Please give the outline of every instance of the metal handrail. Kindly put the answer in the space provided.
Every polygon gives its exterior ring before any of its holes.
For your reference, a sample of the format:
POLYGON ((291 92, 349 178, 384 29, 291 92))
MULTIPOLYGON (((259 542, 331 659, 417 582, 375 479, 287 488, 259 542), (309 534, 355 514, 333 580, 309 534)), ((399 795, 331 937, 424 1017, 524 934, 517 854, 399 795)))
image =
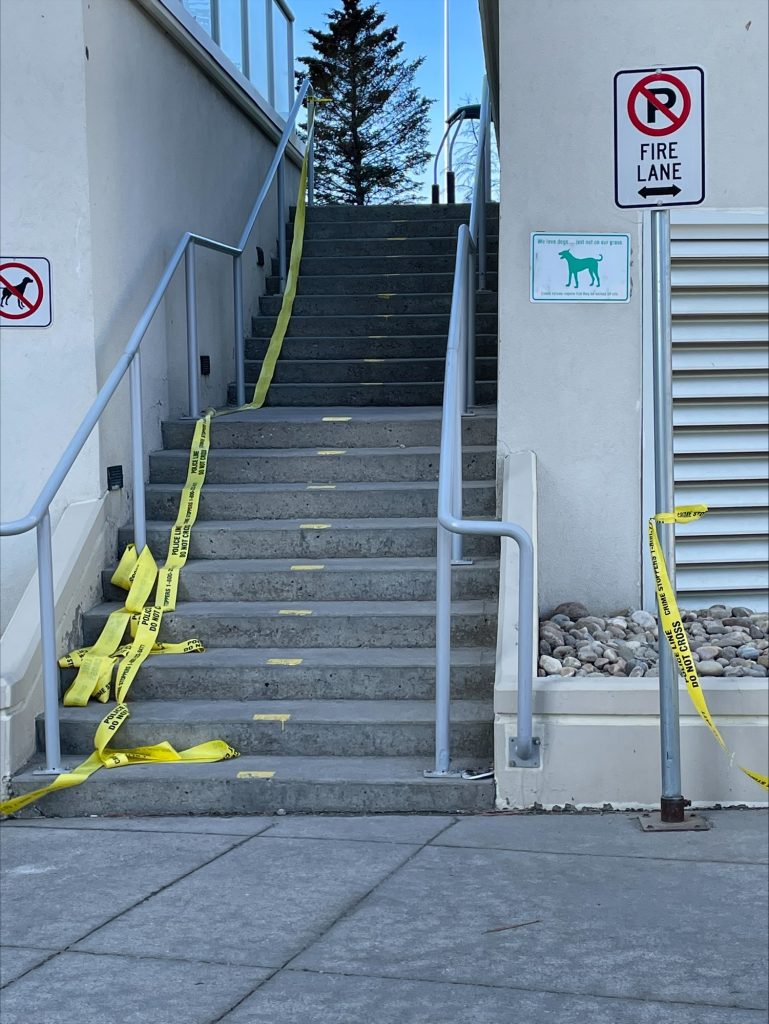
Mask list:
MULTIPOLYGON (((278 196, 279 247, 285 265, 286 211, 285 186, 281 187, 285 151, 293 134, 299 112, 310 90, 310 79, 305 79, 298 92, 264 181, 236 247, 190 232, 183 234, 168 262, 118 361, 99 391, 29 512, 21 518, 0 524, 0 536, 18 535, 36 528, 46 754, 46 773, 59 774, 61 770, 60 757, 58 671, 55 646, 55 605, 52 560, 50 507, 63 482, 126 373, 129 377, 133 492, 132 497, 134 541, 139 552, 146 546, 146 529, 140 352, 141 342, 184 255, 187 318, 188 406, 190 418, 200 414, 195 265, 195 251, 198 246, 230 255, 233 260, 234 335, 236 398, 237 405, 245 405, 245 339, 243 331, 243 284, 242 257, 262 206, 277 174, 279 183, 278 196)), ((310 127, 307 142, 310 166, 313 158, 313 131, 310 127)), ((311 191, 307 202, 313 203, 311 191)))
POLYGON ((435 154, 433 164, 433 181, 431 197, 432 204, 438 204, 440 200, 440 191, 438 183, 438 167, 441 154, 448 138, 448 144, 446 164, 446 202, 452 205, 455 201, 455 178, 453 168, 453 149, 465 119, 476 120, 482 117, 482 106, 477 104, 470 104, 456 108, 446 121, 446 128, 435 154), (449 139, 451 128, 456 125, 453 136, 449 139))
POLYGON ((519 550, 518 650, 517 655, 518 686, 516 760, 518 764, 532 761, 532 679, 534 608, 534 549, 531 536, 521 525, 510 522, 469 520, 462 517, 462 413, 470 413, 474 400, 475 366, 475 330, 476 252, 479 259, 478 285, 485 286, 486 235, 485 230, 487 196, 490 192, 488 154, 490 139, 489 97, 488 85, 484 82, 480 132, 469 226, 464 224, 459 227, 446 358, 439 466, 436 599, 436 689, 435 768, 424 773, 429 777, 451 776, 450 759, 451 577, 452 564, 463 564, 461 542, 462 535, 507 537, 515 541, 519 550))

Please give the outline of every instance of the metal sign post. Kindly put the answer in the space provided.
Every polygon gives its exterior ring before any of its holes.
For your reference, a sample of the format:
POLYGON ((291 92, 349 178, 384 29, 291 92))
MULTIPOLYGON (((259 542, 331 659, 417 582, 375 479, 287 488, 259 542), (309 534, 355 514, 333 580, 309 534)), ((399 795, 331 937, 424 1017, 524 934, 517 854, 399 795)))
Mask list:
MULTIPOLYGON (((653 377, 654 416, 655 492, 655 512, 671 511, 674 506, 673 443, 672 432, 672 356, 670 290, 670 216, 668 210, 653 210, 651 214, 653 377)), ((660 629, 659 647, 660 726, 662 791, 661 796, 661 820, 667 822, 683 822, 685 802, 681 790, 678 672, 672 652, 660 629)), ((671 583, 675 590, 675 549, 673 524, 658 524, 658 532, 671 583)))
MULTIPOLYGON (((664 207, 701 204, 705 194, 704 135, 704 74, 700 67, 620 70, 614 80, 615 176, 615 204, 622 208, 651 208, 651 258, 655 479, 655 513, 672 512, 674 508, 670 228, 670 214, 664 207)), ((686 815, 681 779, 678 671, 671 649, 659 628, 659 662, 661 769, 660 814, 644 815, 643 830, 705 830, 708 824, 694 814, 686 815)), ((659 523, 658 533, 671 584, 675 590, 675 525, 659 523)))

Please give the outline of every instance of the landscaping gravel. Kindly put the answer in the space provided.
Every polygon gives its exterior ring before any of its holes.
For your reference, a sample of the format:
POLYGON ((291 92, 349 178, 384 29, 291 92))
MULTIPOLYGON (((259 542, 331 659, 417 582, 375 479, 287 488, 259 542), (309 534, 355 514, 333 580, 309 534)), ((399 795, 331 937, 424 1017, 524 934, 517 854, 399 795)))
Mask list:
MULTIPOLYGON (((592 615, 580 602, 567 602, 556 607, 550 616, 540 621, 538 675, 567 677, 592 675, 631 677, 658 676, 658 629, 656 616, 646 611, 626 609, 609 616, 592 615)), ((699 674, 703 676, 736 677, 766 677, 769 673, 769 614, 738 606, 714 605, 708 608, 681 612, 699 674)))

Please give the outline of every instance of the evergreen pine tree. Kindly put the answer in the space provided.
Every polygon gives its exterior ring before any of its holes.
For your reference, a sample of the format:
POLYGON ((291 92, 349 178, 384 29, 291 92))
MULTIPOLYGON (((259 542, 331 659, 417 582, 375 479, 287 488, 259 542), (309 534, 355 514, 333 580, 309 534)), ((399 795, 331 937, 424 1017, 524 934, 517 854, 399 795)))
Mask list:
POLYGON ((315 195, 320 202, 357 205, 415 201, 420 187, 413 174, 430 158, 427 148, 429 107, 433 101, 421 96, 413 80, 425 57, 410 62, 402 58, 404 44, 398 41, 398 28, 383 26, 385 17, 376 4, 357 0, 342 0, 342 6, 327 13, 327 31, 309 30, 315 55, 302 58, 317 95, 332 101, 319 107, 315 125, 315 195))

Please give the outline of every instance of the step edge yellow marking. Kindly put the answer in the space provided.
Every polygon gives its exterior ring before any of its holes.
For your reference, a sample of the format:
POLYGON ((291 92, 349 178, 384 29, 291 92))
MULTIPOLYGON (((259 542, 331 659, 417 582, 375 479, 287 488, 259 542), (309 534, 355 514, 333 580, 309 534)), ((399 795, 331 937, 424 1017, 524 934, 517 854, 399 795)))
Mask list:
POLYGON ((298 527, 301 529, 316 529, 318 530, 330 528, 330 523, 303 523, 298 527))
POLYGON ((240 779, 270 779, 274 777, 275 773, 274 771, 239 771, 236 777, 240 779))
POLYGON ((293 571, 299 571, 322 570, 325 568, 325 564, 293 564, 289 567, 293 571))
POLYGON ((269 658, 266 662, 267 665, 273 665, 296 666, 302 664, 303 660, 302 658, 269 658))
POLYGON ((309 616, 313 614, 312 609, 279 609, 278 613, 279 615, 296 616, 309 616))

